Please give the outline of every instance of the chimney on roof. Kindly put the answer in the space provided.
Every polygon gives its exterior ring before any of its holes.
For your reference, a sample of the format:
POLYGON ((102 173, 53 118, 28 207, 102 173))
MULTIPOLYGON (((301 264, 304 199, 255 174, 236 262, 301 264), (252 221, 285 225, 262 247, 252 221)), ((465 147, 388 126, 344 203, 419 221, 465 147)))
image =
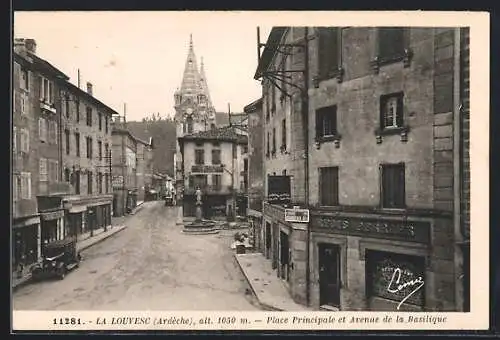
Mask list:
POLYGON ((18 53, 23 52, 29 52, 33 54, 36 54, 36 42, 34 39, 16 38, 14 40, 14 51, 18 53))
POLYGON ((36 41, 33 39, 25 39, 25 46, 27 50, 33 54, 36 54, 36 41))
POLYGON ((87 93, 92 96, 93 96, 93 87, 92 83, 88 82, 87 83, 87 93))

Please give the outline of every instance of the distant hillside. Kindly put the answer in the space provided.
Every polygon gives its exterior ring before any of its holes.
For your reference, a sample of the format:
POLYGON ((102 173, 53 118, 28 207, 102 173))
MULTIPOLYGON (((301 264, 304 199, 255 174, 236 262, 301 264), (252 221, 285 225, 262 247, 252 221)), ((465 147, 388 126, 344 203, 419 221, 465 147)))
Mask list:
POLYGON ((173 119, 167 118, 163 118, 158 115, 152 115, 149 117, 145 118, 141 121, 127 121, 127 129, 136 137, 145 141, 149 141, 152 136, 154 145, 153 156, 153 166, 154 170, 162 173, 166 173, 172 177, 174 174, 173 162, 176 146, 176 129, 173 119))

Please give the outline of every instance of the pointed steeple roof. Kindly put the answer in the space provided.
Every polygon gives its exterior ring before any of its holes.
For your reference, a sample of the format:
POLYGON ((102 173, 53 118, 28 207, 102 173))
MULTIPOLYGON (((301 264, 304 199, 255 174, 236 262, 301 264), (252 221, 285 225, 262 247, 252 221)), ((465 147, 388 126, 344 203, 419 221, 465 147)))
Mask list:
POLYGON ((200 76, 198 72, 197 62, 194 50, 192 35, 190 35, 190 39, 188 55, 186 60, 184 72, 180 90, 180 93, 185 94, 195 94, 199 92, 199 82, 200 76))
POLYGON ((205 73, 204 66, 203 57, 201 57, 200 68, 200 81, 201 93, 202 93, 206 96, 209 106, 212 106, 211 99, 209 91, 205 73))

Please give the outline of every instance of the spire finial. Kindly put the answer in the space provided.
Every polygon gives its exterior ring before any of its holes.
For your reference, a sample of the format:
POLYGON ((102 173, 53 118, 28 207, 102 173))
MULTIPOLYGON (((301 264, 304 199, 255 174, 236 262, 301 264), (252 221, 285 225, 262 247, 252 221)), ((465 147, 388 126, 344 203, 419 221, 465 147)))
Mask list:
POLYGON ((190 46, 192 49, 193 45, 192 34, 190 34, 190 46))

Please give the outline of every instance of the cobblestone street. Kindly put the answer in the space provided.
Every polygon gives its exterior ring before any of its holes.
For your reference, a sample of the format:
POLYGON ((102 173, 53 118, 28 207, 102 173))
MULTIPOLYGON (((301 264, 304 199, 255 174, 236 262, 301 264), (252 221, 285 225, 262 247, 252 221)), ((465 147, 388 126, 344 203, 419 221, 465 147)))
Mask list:
POLYGON ((68 274, 63 281, 49 280, 21 287, 13 296, 13 309, 18 310, 242 310, 258 310, 251 298, 246 296, 244 279, 233 258, 231 247, 234 231, 223 231, 215 235, 187 235, 182 233, 182 226, 176 225, 177 207, 164 207, 163 202, 145 202, 142 210, 127 219, 124 223, 128 228, 114 236, 82 252, 83 259, 80 267, 68 274))

